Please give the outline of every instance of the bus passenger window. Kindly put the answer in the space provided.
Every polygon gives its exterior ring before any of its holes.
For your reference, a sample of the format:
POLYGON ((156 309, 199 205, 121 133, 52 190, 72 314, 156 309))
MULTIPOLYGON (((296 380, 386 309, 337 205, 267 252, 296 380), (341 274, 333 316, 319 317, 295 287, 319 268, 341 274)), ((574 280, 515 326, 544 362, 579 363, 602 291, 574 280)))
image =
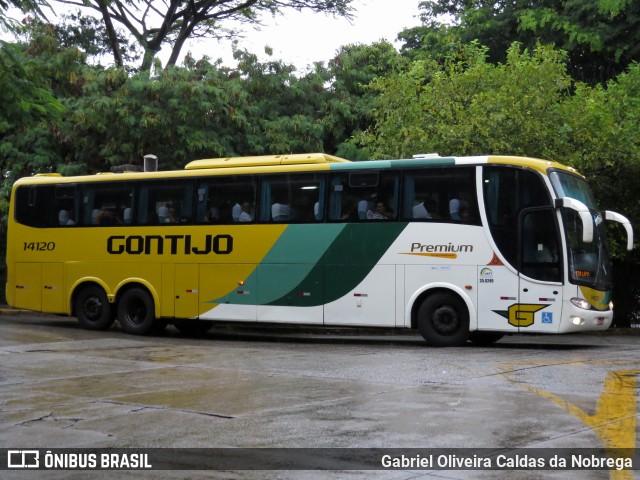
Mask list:
POLYGON ((262 182, 261 201, 259 216, 261 222, 306 223, 321 221, 323 217, 323 208, 324 176, 316 173, 307 173, 303 174, 290 174, 265 177, 262 182))
POLYGON ((54 189, 53 207, 53 211, 57 212, 57 216, 51 222, 51 226, 73 226, 77 224, 78 203, 76 197, 76 189, 74 185, 56 185, 54 189))
POLYGON ((390 172, 366 171, 368 172, 337 173, 333 175, 330 182, 329 207, 329 219, 343 221, 369 221, 383 218, 388 220, 396 218, 398 201, 397 200, 399 179, 397 173, 390 172))
POLYGON ((403 206, 402 218, 407 220, 422 221, 434 220, 442 222, 465 223, 479 225, 479 215, 476 197, 475 176, 475 171, 473 167, 435 167, 412 171, 405 173, 402 192, 403 206))
POLYGON ((193 195, 193 186, 192 182, 186 181, 177 181, 163 180, 143 184, 140 190, 140 199, 138 211, 138 223, 145 225, 168 225, 191 224, 193 217, 192 207, 193 195))
POLYGON ((132 223, 133 219, 133 206, 134 190, 133 185, 125 183, 117 183, 106 183, 84 184, 82 191, 83 204, 82 219, 83 225, 104 226, 118 226, 132 223))
POLYGON ((218 224, 249 223, 254 221, 255 216, 253 211, 256 197, 257 183, 255 177, 247 175, 248 176, 235 176, 208 178, 199 180, 197 188, 196 219, 197 224, 218 224))

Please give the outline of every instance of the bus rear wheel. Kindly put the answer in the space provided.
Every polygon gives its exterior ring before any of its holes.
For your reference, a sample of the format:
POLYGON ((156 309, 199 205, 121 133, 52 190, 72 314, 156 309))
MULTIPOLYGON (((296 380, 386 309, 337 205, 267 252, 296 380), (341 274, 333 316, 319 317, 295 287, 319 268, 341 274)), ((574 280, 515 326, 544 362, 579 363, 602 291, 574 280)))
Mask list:
POLYGON ((152 332, 155 320, 155 309, 153 299, 147 291, 141 288, 131 288, 124 293, 118 302, 117 313, 118 320, 124 331, 131 334, 142 335, 152 332))
POLYGON ((417 322, 419 331, 428 344, 435 346, 458 346, 464 344, 469 336, 469 314, 466 305, 456 294, 445 292, 438 292, 427 297, 420 306, 417 315, 417 322))
POLYGON ((108 301, 107 296, 103 289, 94 285, 84 287, 80 290, 75 299, 74 311, 82 327, 91 330, 105 330, 111 327, 115 320, 112 310, 111 305, 108 301))

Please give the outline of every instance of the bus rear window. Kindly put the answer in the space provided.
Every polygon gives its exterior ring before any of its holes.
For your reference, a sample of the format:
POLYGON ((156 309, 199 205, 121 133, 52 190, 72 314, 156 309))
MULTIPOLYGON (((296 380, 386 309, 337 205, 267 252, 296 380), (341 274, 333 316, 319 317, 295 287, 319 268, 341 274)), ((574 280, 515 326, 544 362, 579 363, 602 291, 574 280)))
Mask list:
POLYGON ((15 221, 26 226, 40 228, 67 226, 74 226, 78 217, 78 205, 75 185, 64 184, 66 185, 41 185, 21 186, 16 189, 15 196, 15 221))

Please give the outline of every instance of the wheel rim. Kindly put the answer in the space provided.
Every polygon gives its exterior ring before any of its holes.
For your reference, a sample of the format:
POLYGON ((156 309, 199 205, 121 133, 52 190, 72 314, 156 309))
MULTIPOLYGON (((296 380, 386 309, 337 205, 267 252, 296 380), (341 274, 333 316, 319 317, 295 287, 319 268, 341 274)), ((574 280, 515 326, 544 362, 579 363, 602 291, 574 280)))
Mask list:
POLYGON ((99 319, 102 315, 104 307, 103 302, 97 297, 93 296, 87 298, 84 302, 82 306, 82 311, 85 317, 86 318, 91 321, 95 321, 99 319))
POLYGON ((436 309, 433 315, 432 324, 435 331, 442 335, 450 335, 456 332, 460 326, 460 322, 457 310, 450 305, 442 305, 436 309))
POLYGON ((143 301, 136 299, 134 299, 129 302, 128 308, 126 314, 128 322, 133 325, 138 325, 143 324, 147 316, 147 309, 143 301))

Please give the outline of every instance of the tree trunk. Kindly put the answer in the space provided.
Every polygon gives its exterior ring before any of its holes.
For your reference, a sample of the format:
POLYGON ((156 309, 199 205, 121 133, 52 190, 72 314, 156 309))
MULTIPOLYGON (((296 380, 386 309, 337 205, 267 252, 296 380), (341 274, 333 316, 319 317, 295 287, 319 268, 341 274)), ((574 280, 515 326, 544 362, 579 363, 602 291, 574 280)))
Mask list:
POLYGON ((104 0, 98 0, 98 4, 103 17, 109 40, 109 43, 112 49, 115 64, 119 67, 123 67, 124 65, 123 58, 120 49, 119 43, 115 29, 111 20, 111 17, 108 11, 107 6, 104 0))

